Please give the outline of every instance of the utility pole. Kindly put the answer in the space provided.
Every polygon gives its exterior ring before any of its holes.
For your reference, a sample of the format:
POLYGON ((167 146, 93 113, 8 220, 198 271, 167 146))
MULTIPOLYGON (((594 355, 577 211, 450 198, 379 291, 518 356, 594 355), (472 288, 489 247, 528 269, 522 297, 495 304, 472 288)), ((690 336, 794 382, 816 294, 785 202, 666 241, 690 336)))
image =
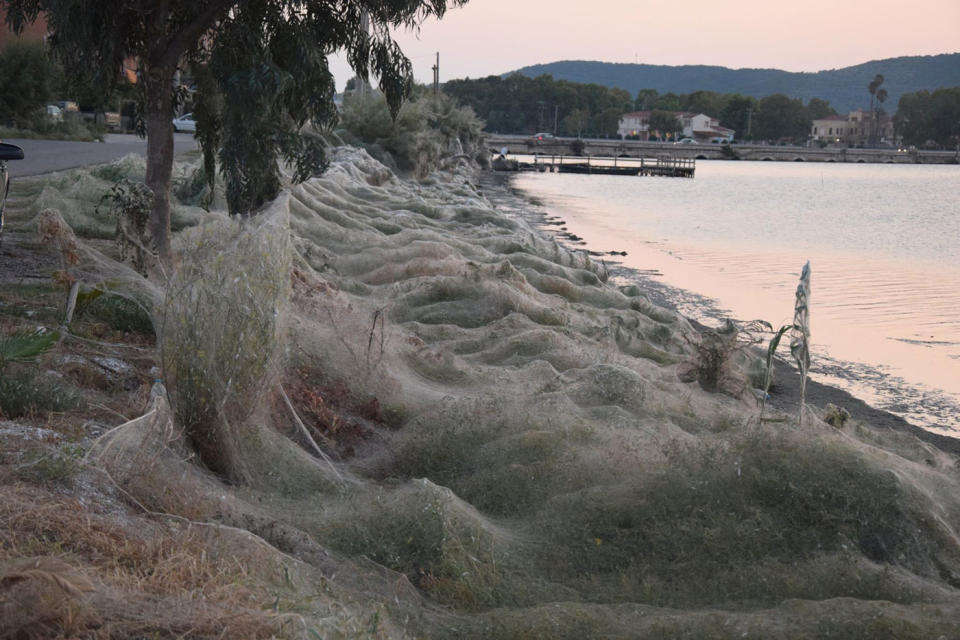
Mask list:
POLYGON ((553 130, 553 134, 557 136, 558 118, 558 105, 555 104, 554 125, 553 130))
POLYGON ((544 109, 547 104, 543 101, 538 101, 537 103, 539 108, 538 113, 538 126, 537 131, 542 132, 544 128, 544 109))
POLYGON ((439 97, 439 51, 436 54, 436 62, 432 69, 433 69, 433 85, 435 98, 439 97))
POLYGON ((748 107, 748 119, 746 136, 748 140, 751 134, 752 114, 752 107, 748 107))

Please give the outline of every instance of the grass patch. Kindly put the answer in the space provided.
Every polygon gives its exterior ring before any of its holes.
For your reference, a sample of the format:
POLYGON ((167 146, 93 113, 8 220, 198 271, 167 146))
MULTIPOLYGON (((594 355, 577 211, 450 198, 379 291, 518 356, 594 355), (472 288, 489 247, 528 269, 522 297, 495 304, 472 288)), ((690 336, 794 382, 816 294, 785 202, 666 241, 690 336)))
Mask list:
POLYGON ((135 333, 145 335, 153 335, 154 331, 152 320, 148 313, 138 304, 124 297, 107 293, 94 296, 88 294, 89 301, 85 300, 82 304, 78 303, 76 317, 103 323, 113 330, 128 333, 135 333))
POLYGON ((286 636, 284 618, 269 606, 278 598, 251 574, 274 565, 270 558, 258 558, 227 538, 210 536, 209 529, 166 523, 162 527, 145 520, 111 517, 93 512, 80 501, 60 496, 45 488, 11 485, 0 492, 0 594, 0 637, 185 638, 261 638, 286 636), (60 585, 85 585, 83 597, 66 592, 60 585), (23 567, 38 567, 30 574, 23 567))
POLYGON ((929 500, 900 482, 892 472, 872 466, 855 452, 821 442, 797 443, 784 436, 767 433, 738 438, 728 447, 706 447, 674 453, 668 470, 645 481, 579 492, 553 501, 542 513, 543 525, 556 546, 546 554, 546 570, 557 580, 571 581, 600 597, 679 607, 743 601, 774 602, 786 597, 817 599, 846 596, 902 601, 918 595, 902 588, 894 573, 874 575, 858 559, 953 583, 960 564, 960 553, 933 521, 929 500))
POLYGON ((0 414, 9 419, 64 411, 81 407, 85 404, 77 391, 66 384, 58 377, 40 373, 35 369, 28 367, 18 367, 10 366, 0 376, 0 414))
POLYGON ((17 479, 35 484, 69 484, 81 468, 81 461, 85 451, 77 445, 64 444, 60 446, 33 446, 26 449, 20 462, 15 468, 14 474, 17 479))
POLYGON ((83 123, 76 123, 66 121, 58 123, 46 125, 36 129, 24 129, 0 126, 0 139, 39 139, 88 142, 97 141, 103 141, 103 132, 87 126, 83 123))
POLYGON ((495 529, 470 507, 443 488, 423 479, 389 492, 381 491, 357 500, 355 511, 328 518, 322 524, 321 541, 345 553, 365 556, 408 577, 412 583, 439 602, 465 610, 474 610, 501 605, 517 596, 510 591, 519 584, 510 585, 498 567, 506 552, 504 541, 499 539, 495 529))
POLYGON ((0 285, 0 318, 5 317, 18 320, 25 319, 33 324, 56 325, 62 320, 62 307, 66 297, 63 286, 52 282, 48 284, 12 284, 0 285))

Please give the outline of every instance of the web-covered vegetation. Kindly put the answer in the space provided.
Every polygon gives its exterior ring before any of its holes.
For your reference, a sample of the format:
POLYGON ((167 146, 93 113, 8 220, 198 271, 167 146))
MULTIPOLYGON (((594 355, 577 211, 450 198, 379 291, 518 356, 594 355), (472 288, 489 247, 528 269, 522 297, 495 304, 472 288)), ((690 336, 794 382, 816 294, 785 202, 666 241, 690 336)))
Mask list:
POLYGON ((444 94, 433 96, 421 88, 418 95, 403 104, 396 118, 393 118, 386 100, 378 93, 356 93, 347 96, 340 118, 338 133, 348 143, 363 147, 375 158, 400 173, 422 178, 441 167, 455 166, 465 160, 485 166, 489 160, 487 152, 481 143, 483 122, 478 119, 471 108, 458 106, 455 100, 444 94))
MULTIPOLYGON (((567 638, 604 637, 902 638, 951 637, 960 622, 960 484, 954 458, 914 439, 855 424, 840 430, 817 419, 761 425, 753 398, 742 385, 713 384, 729 393, 709 393, 689 373, 700 353, 697 334, 685 319, 648 301, 639 287, 608 284, 605 266, 542 235, 523 219, 492 208, 468 172, 438 170, 422 181, 404 180, 361 148, 337 148, 327 174, 289 189, 258 217, 240 220, 187 208, 198 224, 176 238, 181 264, 168 281, 146 279, 89 252, 83 273, 138 301, 152 315, 164 370, 144 415, 104 435, 85 457, 141 509, 175 516, 178 523, 202 522, 257 560, 241 585, 274 584, 267 619, 282 636, 308 637, 567 638)), ((36 194, 49 206, 81 178, 36 194)), ((95 220, 77 215, 72 223, 96 229, 95 220)), ((89 603, 115 602, 99 592, 89 603)), ((722 375, 737 374, 725 361, 722 375)))

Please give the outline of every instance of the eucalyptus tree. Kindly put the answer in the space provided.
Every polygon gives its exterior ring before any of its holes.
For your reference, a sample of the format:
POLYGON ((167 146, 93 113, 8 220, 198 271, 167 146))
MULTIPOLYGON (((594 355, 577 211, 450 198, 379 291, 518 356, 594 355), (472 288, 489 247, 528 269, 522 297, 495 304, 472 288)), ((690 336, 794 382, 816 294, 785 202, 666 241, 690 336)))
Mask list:
POLYGON ((216 149, 225 179, 232 213, 248 212, 279 190, 278 158, 293 163, 295 180, 302 180, 325 169, 326 159, 320 141, 300 132, 308 120, 320 126, 335 122, 334 80, 327 63, 327 55, 342 48, 359 77, 375 75, 394 115, 412 86, 411 64, 389 34, 391 28, 414 27, 430 16, 442 17, 448 6, 463 4, 467 0, 0 0, 10 26, 18 32, 43 14, 48 22, 50 44, 68 69, 91 74, 98 86, 107 92, 118 81, 125 59, 136 59, 141 90, 141 114, 147 140, 147 185, 155 195, 149 226, 162 260, 170 262, 170 193, 173 159, 173 119, 178 101, 173 79, 190 62, 198 78, 198 133, 210 177, 216 149))

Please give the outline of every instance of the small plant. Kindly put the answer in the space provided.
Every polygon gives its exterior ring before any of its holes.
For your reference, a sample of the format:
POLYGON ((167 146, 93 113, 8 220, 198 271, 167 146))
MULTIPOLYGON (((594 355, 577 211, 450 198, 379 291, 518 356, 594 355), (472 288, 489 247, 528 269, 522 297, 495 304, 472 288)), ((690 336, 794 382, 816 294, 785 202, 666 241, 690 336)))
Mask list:
POLYGON ((74 390, 66 385, 59 379, 52 376, 40 375, 35 368, 29 367, 17 368, 0 374, 0 414, 9 419, 40 413, 66 410, 79 406, 83 403, 74 390))
POLYGON ((9 335, 0 337, 0 373, 2 373, 7 365, 14 362, 24 363, 31 362, 51 349, 59 339, 59 334, 55 332, 29 331, 19 331, 9 335))
POLYGON ((842 429, 845 425, 847 421, 851 418, 851 414, 844 408, 830 403, 828 403, 824 410, 823 421, 838 429, 842 429))
POLYGON ((59 382, 38 375, 35 369, 31 367, 20 368, 11 372, 6 369, 11 364, 30 364, 57 344, 59 340, 59 334, 55 332, 39 332, 19 331, 0 338, 0 414, 8 418, 15 418, 39 411, 56 411, 66 409, 76 405, 78 401, 74 394, 63 387, 59 382))
POLYGON ((810 363, 809 342, 810 333, 809 326, 810 266, 808 260, 802 270, 796 293, 795 307, 790 346, 791 353, 797 363, 801 376, 800 421, 802 425, 805 402, 805 391, 810 363))
POLYGON ((209 183, 206 173, 202 165, 188 175, 176 181, 174 187, 174 192, 178 200, 184 203, 192 204, 197 203, 204 208, 208 208, 213 196, 213 192, 208 189, 209 183))
POLYGON ((745 390, 745 380, 734 364, 736 355, 741 354, 760 342, 759 334, 770 329, 770 325, 764 321, 756 320, 740 324, 727 319, 721 327, 714 329, 707 329, 701 333, 699 342, 694 345, 697 352, 693 365, 693 376, 706 391, 722 391, 736 396, 745 390))
MULTIPOLYGON (((783 325, 774 335, 769 344, 766 353, 763 393, 761 397, 760 421, 762 424, 766 400, 769 394, 769 390, 773 377, 773 360, 776 351, 784 334, 793 327, 791 325, 783 325)), ((772 326, 768 325, 772 329, 772 326)))
POLYGON ((122 177, 102 198, 96 209, 99 214, 100 205, 109 200, 112 212, 117 217, 116 240, 121 260, 129 261, 139 273, 146 276, 146 259, 156 254, 150 249, 152 242, 147 229, 147 225, 154 200, 154 194, 145 184, 132 182, 122 177))
POLYGON ((133 301, 118 295, 107 293, 103 288, 96 288, 78 293, 76 314, 81 317, 87 317, 103 322, 112 329, 118 331, 148 335, 152 334, 154 330, 151 316, 139 305, 133 301))
POLYGON ((37 217, 38 234, 42 243, 52 245, 58 250, 61 260, 62 269, 53 274, 54 281, 62 284, 68 291, 63 324, 64 328, 71 322, 79 289, 79 282, 70 269, 80 263, 79 246, 74 232, 58 210, 49 208, 40 212, 37 217))
MULTIPOLYGON (((765 383, 761 400, 760 420, 762 424, 766 401, 772 379, 773 358, 783 336, 787 331, 791 331, 791 353, 796 360, 801 374, 801 386, 800 419, 801 423, 804 408, 805 388, 810 363, 809 346, 809 312, 808 303, 810 291, 810 264, 808 260, 802 270, 796 293, 793 324, 783 326, 775 333, 768 346, 766 354, 766 368, 765 383)), ((769 324, 764 323, 768 327, 772 328, 769 324)))
POLYGON ((77 445, 65 444, 57 447, 43 446, 36 446, 28 448, 23 455, 23 462, 15 468, 16 476, 21 480, 31 482, 35 484, 68 484, 81 468, 81 461, 85 452, 83 448, 77 445))

